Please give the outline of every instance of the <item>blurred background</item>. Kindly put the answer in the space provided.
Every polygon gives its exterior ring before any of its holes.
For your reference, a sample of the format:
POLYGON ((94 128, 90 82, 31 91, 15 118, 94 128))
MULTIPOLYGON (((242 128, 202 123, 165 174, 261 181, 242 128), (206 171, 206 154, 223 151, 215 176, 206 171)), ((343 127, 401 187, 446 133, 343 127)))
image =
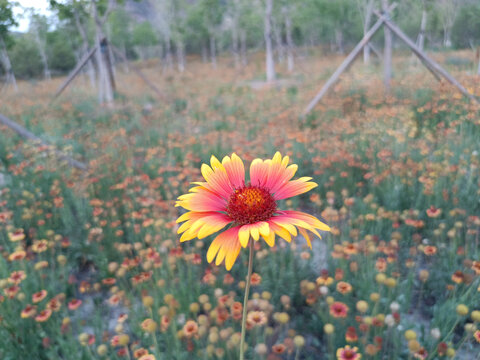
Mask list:
MULTIPOLYGON (((265 49, 267 39, 278 62, 288 61, 290 72, 295 67, 293 57, 305 56, 308 49, 319 45, 324 53, 344 53, 353 47, 376 20, 372 10, 381 7, 380 1, 371 0, 157 0, 90 1, 84 0, 30 0, 12 1, 0 0, 0 49, 2 53, 0 76, 5 79, 9 61, 16 79, 38 79, 67 74, 95 42, 95 37, 99 30, 120 53, 111 54, 113 63, 123 62, 124 58, 134 61, 156 59, 163 69, 175 68, 179 71, 187 70, 190 57, 198 57, 216 67, 218 56, 232 54, 231 65, 239 69, 247 63, 251 54, 265 49), (265 17, 271 18, 270 36, 265 37, 265 17), (100 27, 95 21, 95 15, 103 22, 100 27)), ((476 54, 467 59, 450 59, 465 66, 478 59, 478 47, 480 43, 480 3, 476 0, 400 0, 392 17, 401 29, 421 47, 442 51, 450 49, 467 49, 476 54)), ((371 51, 377 54, 382 47, 383 35, 380 31, 365 52, 364 61, 368 63, 371 51)), ((86 69, 94 81, 95 60, 86 69)), ((394 47, 401 48, 403 44, 394 40, 394 47)))

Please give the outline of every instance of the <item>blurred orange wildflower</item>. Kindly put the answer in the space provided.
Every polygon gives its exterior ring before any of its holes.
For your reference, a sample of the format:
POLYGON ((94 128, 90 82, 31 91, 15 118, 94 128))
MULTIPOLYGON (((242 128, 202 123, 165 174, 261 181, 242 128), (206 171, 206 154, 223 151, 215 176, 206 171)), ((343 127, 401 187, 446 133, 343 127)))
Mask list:
POLYGON ((349 345, 346 345, 345 348, 341 348, 337 349, 336 355, 338 360, 357 360, 361 359, 361 354, 358 353, 358 348, 356 347, 351 348, 349 345))

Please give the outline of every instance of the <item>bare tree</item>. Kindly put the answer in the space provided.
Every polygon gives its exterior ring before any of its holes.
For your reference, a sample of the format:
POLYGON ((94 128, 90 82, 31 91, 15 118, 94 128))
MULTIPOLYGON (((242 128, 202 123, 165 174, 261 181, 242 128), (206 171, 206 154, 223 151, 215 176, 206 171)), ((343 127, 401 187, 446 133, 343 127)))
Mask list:
POLYGON ((439 0, 437 5, 440 11, 440 17, 442 22, 444 38, 443 41, 444 46, 448 48, 452 46, 451 37, 451 33, 454 22, 458 12, 460 0, 439 0))
POLYGON ((97 49, 96 54, 96 58, 98 69, 98 97, 100 103, 105 103, 110 106, 113 106, 114 96, 114 84, 113 71, 110 60, 108 48, 108 42, 104 41, 106 37, 104 33, 103 27, 109 15, 116 5, 115 0, 109 0, 107 8, 102 16, 100 16, 96 0, 91 0, 91 5, 92 15, 95 26, 95 44, 97 49))
POLYGON ((31 9, 30 24, 30 30, 33 34, 43 65, 44 69, 44 77, 47 81, 51 79, 51 75, 48 64, 48 58, 46 52, 46 42, 45 35, 48 30, 48 24, 47 19, 43 16, 34 13, 34 9, 31 9))
POLYGON ((266 0, 265 12, 264 19, 264 34, 266 49, 266 76, 268 82, 274 81, 276 77, 275 70, 275 65, 273 56, 272 35, 272 18, 273 4, 273 0, 266 0))
POLYGON ((0 37, 0 59, 2 63, 6 76, 6 84, 12 84, 13 87, 15 91, 18 91, 18 88, 16 80, 8 54, 5 42, 1 36, 0 37))
POLYGON ((281 32, 281 26, 283 24, 278 22, 274 15, 272 18, 272 25, 273 33, 275 41, 275 45, 277 54, 278 63, 283 63, 285 56, 285 47, 283 43, 283 40, 281 32))
MULTIPOLYGON (((385 39, 384 52, 384 84, 386 93, 390 93, 390 83, 392 75, 392 34, 390 29, 384 26, 384 35, 385 39)), ((389 7, 388 0, 382 0, 382 7, 384 12, 388 15, 389 7)))
POLYGON ((427 24, 427 15, 428 15, 427 11, 427 7, 426 0, 422 0, 422 15, 421 19, 420 30, 417 39, 417 45, 421 51, 422 50, 424 49, 425 35, 426 28, 427 24))
POLYGON ((232 53, 233 53, 235 69, 239 69, 241 65, 240 61, 239 46, 239 0, 232 0, 230 8, 231 15, 232 45, 232 53))
POLYGON ((292 35, 292 27, 291 12, 292 14, 294 4, 290 6, 287 5, 282 8, 283 17, 284 17, 286 37, 287 49, 287 68, 290 73, 294 70, 294 45, 292 35))
POLYGON ((245 29, 240 29, 239 34, 240 32, 240 55, 242 66, 247 66, 248 62, 247 55, 247 34, 245 29))
MULTIPOLYGON (((359 8, 363 25, 363 32, 364 36, 369 31, 371 24, 375 2, 375 0, 356 0, 358 8, 359 8)), ((363 49, 363 58, 364 64, 368 64, 370 61, 370 57, 371 47, 369 42, 363 49)))
MULTIPOLYGON (((75 25, 82 40, 81 49, 80 48, 81 55, 79 59, 89 52, 90 46, 86 26, 87 19, 90 16, 88 10, 89 0, 67 0, 63 1, 57 0, 50 0, 51 7, 57 11, 57 14, 60 20, 64 20, 69 21, 75 25)), ((96 75, 94 59, 92 56, 87 62, 86 67, 87 72, 92 89, 96 87, 96 75)))
POLYGON ((15 77, 10 60, 8 55, 6 41, 10 40, 9 27, 17 25, 13 15, 13 3, 6 1, 0 1, 0 60, 3 66, 6 77, 6 84, 12 84, 15 91, 18 91, 18 89, 15 77))

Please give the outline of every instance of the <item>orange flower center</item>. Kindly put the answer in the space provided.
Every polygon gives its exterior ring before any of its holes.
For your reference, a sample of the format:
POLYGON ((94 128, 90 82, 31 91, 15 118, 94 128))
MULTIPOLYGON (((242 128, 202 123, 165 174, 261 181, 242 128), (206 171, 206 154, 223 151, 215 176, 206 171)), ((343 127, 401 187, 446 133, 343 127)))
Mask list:
POLYGON ((261 221, 265 221, 272 217, 277 208, 276 202, 271 194, 265 189, 250 185, 248 185, 242 188, 236 189, 230 197, 227 204, 227 213, 230 218, 240 225, 252 224, 261 221))

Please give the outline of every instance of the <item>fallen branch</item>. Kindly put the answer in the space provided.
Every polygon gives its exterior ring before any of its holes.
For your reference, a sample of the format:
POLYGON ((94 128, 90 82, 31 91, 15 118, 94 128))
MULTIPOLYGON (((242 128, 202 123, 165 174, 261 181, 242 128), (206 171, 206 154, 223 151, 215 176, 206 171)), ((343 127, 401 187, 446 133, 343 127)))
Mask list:
MULTIPOLYGON (((50 146, 44 142, 41 138, 32 133, 17 123, 11 120, 4 115, 0 114, 0 124, 3 124, 17 133, 21 136, 29 140, 35 141, 44 146, 50 146)), ((58 158, 66 161, 71 166, 80 170, 85 171, 88 169, 87 165, 74 159, 69 156, 58 150, 54 149, 53 152, 58 158)))

